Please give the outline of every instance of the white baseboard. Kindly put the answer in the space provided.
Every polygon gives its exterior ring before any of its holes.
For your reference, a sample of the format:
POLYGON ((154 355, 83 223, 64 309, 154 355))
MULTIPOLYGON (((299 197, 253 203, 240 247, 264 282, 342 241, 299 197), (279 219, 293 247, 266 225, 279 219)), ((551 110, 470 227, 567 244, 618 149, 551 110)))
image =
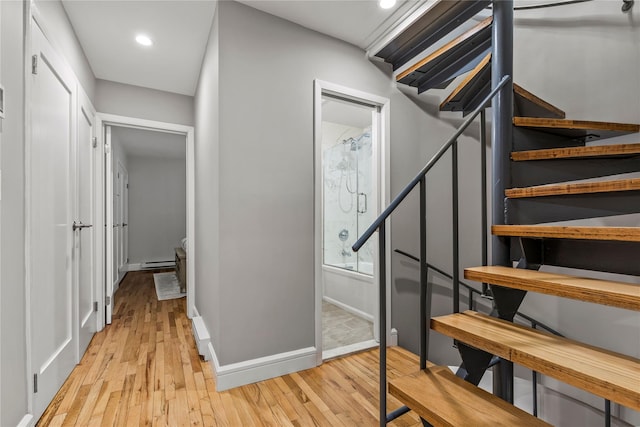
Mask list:
POLYGON ((310 347, 232 364, 220 366, 212 344, 209 344, 209 350, 212 356, 212 362, 216 377, 216 387, 217 391, 222 391, 248 384, 312 368, 316 366, 316 360, 317 352, 315 347, 310 347))
POLYGON ((326 296, 323 296, 323 300, 327 302, 337 306, 342 309, 356 316, 373 323, 374 317, 362 311, 345 304, 341 302, 326 296))
POLYGON ((36 423, 32 414, 26 414, 17 425, 16 427, 30 427, 36 423))
MULTIPOLYGON (((317 366, 317 351, 315 347, 311 347, 273 355, 237 363, 221 366, 206 326, 195 307, 194 326, 197 322, 198 334, 209 339, 204 339, 202 345, 198 346, 199 352, 202 351, 205 360, 209 360, 216 377, 216 391, 222 391, 299 371, 312 368, 317 366)), ((197 343, 198 337, 193 330, 193 333, 197 343)))

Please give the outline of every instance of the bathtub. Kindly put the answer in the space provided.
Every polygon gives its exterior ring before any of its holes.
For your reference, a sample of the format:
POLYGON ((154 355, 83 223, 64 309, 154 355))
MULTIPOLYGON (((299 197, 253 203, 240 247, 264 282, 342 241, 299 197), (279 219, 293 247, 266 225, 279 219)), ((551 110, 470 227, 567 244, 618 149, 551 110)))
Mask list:
MULTIPOLYGON (((323 295, 323 299, 359 317, 372 322, 374 321, 374 314, 377 309, 377 293, 375 287, 373 276, 354 271, 354 265, 350 264, 345 264, 343 269, 327 265, 322 265, 323 295)), ((373 271, 373 263, 361 263, 361 271, 373 271)))

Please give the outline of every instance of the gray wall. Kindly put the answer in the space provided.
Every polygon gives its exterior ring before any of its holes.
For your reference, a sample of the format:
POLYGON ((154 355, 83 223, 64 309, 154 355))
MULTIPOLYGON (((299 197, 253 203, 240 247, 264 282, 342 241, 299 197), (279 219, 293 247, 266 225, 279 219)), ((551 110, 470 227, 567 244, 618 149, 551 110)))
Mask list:
POLYGON ((25 333, 24 242, 24 103, 22 95, 24 84, 24 68, 18 64, 23 64, 23 3, 18 1, 1 1, 0 5, 1 11, 0 33, 1 41, 1 69, 0 73, 5 90, 5 117, 2 121, 1 143, 2 197, 2 210, 0 222, 0 263, 2 267, 0 271, 0 334, 2 341, 0 375, 2 379, 0 383, 0 426, 15 426, 27 412, 27 377, 25 333))
MULTIPOLYGON (((392 192, 396 193, 425 161, 421 146, 423 140, 443 141, 450 126, 437 121, 393 86, 388 68, 369 63, 361 49, 234 2, 221 2, 218 6, 218 20, 214 23, 196 97, 196 196, 197 258, 207 260, 196 264, 196 305, 211 333, 217 355, 222 365, 313 346, 314 340, 313 142, 313 80, 317 78, 391 98, 391 168, 392 192)), ((412 246, 414 238, 404 221, 416 215, 403 210, 393 222, 394 242, 403 247, 412 246)))
POLYGON ((60 0, 35 0, 35 7, 44 20, 45 32, 59 55, 65 58, 65 59, 73 70, 81 85, 91 100, 94 99, 96 79, 86 57, 71 25, 65 10, 60 0))
POLYGON ((192 126, 194 122, 194 108, 193 97, 109 81, 98 79, 96 83, 95 94, 95 107, 98 112, 158 121, 192 126))
POLYGON ((130 263, 139 263, 147 261, 170 261, 174 259, 174 248, 180 246, 181 239, 186 237, 186 162, 184 158, 139 157, 133 155, 129 160, 129 252, 130 263))

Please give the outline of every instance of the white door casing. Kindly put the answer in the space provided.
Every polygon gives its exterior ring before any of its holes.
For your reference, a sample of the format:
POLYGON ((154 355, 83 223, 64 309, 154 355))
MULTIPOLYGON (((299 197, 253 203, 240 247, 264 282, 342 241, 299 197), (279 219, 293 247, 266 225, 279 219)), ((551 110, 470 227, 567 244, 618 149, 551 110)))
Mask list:
POLYGON ((31 122, 31 136, 27 152, 28 185, 27 220, 27 298, 29 302, 31 371, 34 375, 33 415, 38 419, 75 365, 77 357, 77 313, 73 283, 73 201, 74 189, 72 172, 76 131, 75 116, 76 109, 75 78, 72 72, 56 54, 35 22, 31 27, 31 52, 37 60, 37 74, 31 74, 31 122))
MULTIPOLYGON (((390 202, 390 178, 388 173, 390 162, 389 142, 390 138, 389 125, 390 121, 389 114, 390 103, 389 99, 325 81, 314 80, 314 155, 315 159, 314 196, 314 238, 315 266, 314 270, 315 294, 315 335, 316 361, 318 365, 322 364, 322 311, 323 289, 322 278, 323 250, 322 246, 323 220, 322 143, 322 95, 328 95, 345 101, 374 106, 372 133, 374 143, 377 142, 377 148, 374 152, 374 174, 377 184, 376 212, 381 212, 390 202)), ((390 294, 391 272, 391 245, 387 244, 385 248, 386 265, 385 271, 386 293, 386 342, 391 343, 391 330, 390 326, 391 312, 390 294)), ((374 285, 377 295, 380 281, 379 266, 375 262, 378 258, 377 233, 369 239, 375 243, 374 258, 374 285)), ((378 340, 379 320, 379 313, 377 309, 374 318, 374 335, 378 340)), ((391 242, 391 229, 389 221, 386 227, 386 236, 387 242, 391 242)), ((378 300, 376 295, 376 307, 378 307, 378 300)))
POLYGON ((114 303, 113 299, 114 293, 114 267, 116 258, 114 256, 114 234, 113 230, 114 222, 114 211, 113 182, 114 184, 112 143, 111 138, 111 126, 104 126, 104 148, 105 152, 104 161, 104 171, 105 173, 103 178, 104 188, 105 238, 105 298, 104 302, 105 310, 105 324, 112 324, 112 314, 114 303))
MULTIPOLYGON (((187 316, 191 318, 198 315, 194 302, 195 286, 195 260, 193 255, 195 246, 195 171, 194 128, 190 126, 129 117, 97 112, 97 122, 96 126, 99 131, 100 138, 99 142, 104 146, 105 157, 104 166, 104 173, 100 176, 105 192, 104 202, 105 222, 105 230, 111 230, 114 224, 113 213, 113 163, 111 133, 111 126, 119 126, 173 133, 184 135, 186 139, 187 185, 187 252, 188 256, 187 271, 187 316)), ((114 250, 113 233, 108 231, 105 235, 105 298, 111 301, 110 305, 105 302, 105 323, 111 323, 112 309, 114 305, 113 272, 112 266, 116 261, 113 256, 114 250)))

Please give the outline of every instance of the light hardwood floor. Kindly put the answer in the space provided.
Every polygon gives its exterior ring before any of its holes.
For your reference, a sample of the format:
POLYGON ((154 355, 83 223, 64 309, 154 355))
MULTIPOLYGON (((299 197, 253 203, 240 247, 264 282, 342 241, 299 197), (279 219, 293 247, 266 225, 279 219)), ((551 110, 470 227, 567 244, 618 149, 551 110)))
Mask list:
MULTIPOLYGON (((199 358, 191 332, 190 322, 185 313, 185 299, 157 301, 151 272, 135 272, 127 275, 116 295, 113 323, 94 337, 86 353, 38 422, 37 426, 188 426, 373 426, 377 425, 378 403, 377 349, 326 362, 320 367, 217 393, 211 366, 199 358)), ((418 365, 417 356, 396 348, 389 350, 389 379, 416 371, 418 365)), ((410 412, 389 425, 394 426, 422 426, 416 415, 410 412)), ((400 405, 396 398, 388 397, 388 409, 394 409, 400 405)))

